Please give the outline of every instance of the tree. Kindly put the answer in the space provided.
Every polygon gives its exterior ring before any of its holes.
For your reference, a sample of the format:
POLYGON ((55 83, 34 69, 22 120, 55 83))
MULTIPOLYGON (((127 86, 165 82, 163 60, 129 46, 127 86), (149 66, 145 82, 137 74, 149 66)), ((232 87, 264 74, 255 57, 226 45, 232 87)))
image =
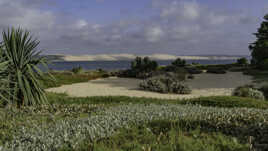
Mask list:
POLYGON ((257 33, 253 34, 255 35, 257 39, 254 43, 250 44, 249 48, 251 52, 252 59, 251 62, 253 65, 257 65, 257 66, 261 65, 264 60, 268 58, 268 14, 264 16, 264 20, 261 24, 260 28, 259 28, 257 33))
POLYGON ((142 57, 136 57, 134 61, 131 62, 131 70, 135 71, 136 72, 148 72, 155 71, 157 69, 158 65, 158 63, 156 61, 152 60, 148 57, 140 58, 142 57))
POLYGON ((182 59, 178 58, 176 60, 172 62, 172 65, 176 67, 185 67, 186 65, 186 61, 182 59))
POLYGON ((6 100, 10 103, 17 103, 18 107, 20 107, 23 105, 31 105, 40 104, 46 102, 47 100, 44 90, 40 82, 44 75, 42 71, 40 70, 38 65, 43 64, 41 65, 46 66, 46 63, 43 57, 39 57, 41 52, 36 49, 39 44, 39 40, 33 38, 28 31, 24 31, 21 29, 15 29, 13 28, 3 32, 3 41, 0 48, 0 64, 6 63, 6 69, 0 71, 0 78, 1 86, 4 87, 7 91, 0 94, 6 94, 1 96, 0 97, 6 100))
POLYGON ((237 59, 237 64, 240 65, 247 65, 248 63, 248 62, 247 58, 244 57, 242 58, 237 59))

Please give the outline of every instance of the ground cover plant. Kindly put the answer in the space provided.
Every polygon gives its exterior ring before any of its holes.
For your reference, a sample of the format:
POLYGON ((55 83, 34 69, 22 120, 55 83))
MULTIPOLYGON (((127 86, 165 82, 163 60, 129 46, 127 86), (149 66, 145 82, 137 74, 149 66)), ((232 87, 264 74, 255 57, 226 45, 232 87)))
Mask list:
POLYGON ((37 127, 33 127, 29 129, 24 127, 17 129, 11 141, 5 142, 4 148, 12 150, 16 150, 20 149, 25 150, 55 150, 67 146, 74 150, 80 146, 79 144, 86 140, 92 140, 92 141, 112 136, 119 128, 126 128, 132 125, 141 125, 156 120, 179 120, 180 123, 183 123, 185 128, 195 128, 200 127, 200 130, 210 132, 222 132, 223 134, 235 137, 242 141, 248 139, 249 136, 253 136, 256 144, 263 144, 267 138, 266 134, 261 132, 267 131, 268 114, 267 110, 263 110, 244 108, 228 108, 206 107, 187 105, 173 105, 163 104, 165 105, 149 104, 146 105, 142 104, 131 105, 121 105, 108 108, 105 110, 99 110, 92 116, 81 118, 71 118, 57 121, 49 126, 43 125, 37 127))
POLYGON ((113 106, 129 104, 161 104, 159 105, 168 104, 181 104, 183 105, 188 104, 206 106, 216 107, 233 108, 239 108, 244 107, 249 108, 264 109, 268 109, 268 101, 259 100, 251 98, 238 97, 234 96, 221 96, 203 97, 186 100, 172 100, 166 99, 144 98, 131 97, 123 96, 104 96, 88 97, 82 98, 84 97, 69 97, 65 94, 61 94, 49 93, 48 96, 49 102, 52 104, 87 104, 102 105, 113 106))
MULTIPOLYGON (((183 128, 178 122, 174 121, 152 121, 150 123, 138 126, 132 126, 128 128, 121 129, 112 136, 110 137, 101 139, 95 142, 85 141, 79 147, 78 151, 86 150, 103 151, 126 151, 124 150, 133 151, 139 150, 152 151, 170 151, 174 150, 185 151, 195 151, 200 150, 213 151, 248 151, 250 147, 250 144, 241 143, 237 138, 224 135, 220 133, 213 133, 201 132, 200 129, 196 129, 188 130, 183 128)), ((68 150, 68 147, 63 147, 62 150, 68 150)))

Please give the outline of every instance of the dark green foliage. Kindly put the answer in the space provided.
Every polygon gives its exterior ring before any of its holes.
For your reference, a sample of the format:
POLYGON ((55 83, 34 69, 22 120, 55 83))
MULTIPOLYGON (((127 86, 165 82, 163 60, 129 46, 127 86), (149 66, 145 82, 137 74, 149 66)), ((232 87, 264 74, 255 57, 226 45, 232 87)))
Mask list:
POLYGON ((257 40, 249 46, 249 48, 251 51, 252 58, 251 63, 258 66, 262 64, 265 59, 268 59, 268 21, 267 14, 264 18, 264 20, 261 24, 260 28, 259 28, 257 33, 253 34, 256 36, 257 40))
POLYGON ((176 60, 172 62, 172 65, 176 67, 185 67, 186 65, 186 61, 182 59, 178 58, 176 60))
POLYGON ((224 70, 220 68, 209 68, 207 71, 207 73, 220 74, 225 74, 228 73, 224 70))
POLYGON ((83 73, 83 69, 80 65, 79 67, 74 67, 71 71, 76 74, 80 74, 83 73))
POLYGON ((196 77, 194 75, 190 75, 186 78, 190 79, 194 79, 196 77))
POLYGON ((187 72, 190 74, 199 74, 203 73, 203 71, 199 69, 195 68, 186 68, 187 72))
POLYGON ((140 57, 136 57, 136 59, 135 60, 131 62, 131 70, 133 70, 137 72, 148 72, 155 71, 157 69, 158 65, 159 64, 155 61, 149 59, 151 58, 147 57, 142 58, 140 57))
POLYGON ((244 58, 240 58, 237 60, 237 64, 240 65, 247 65, 248 63, 248 62, 247 58, 243 57, 244 58))
POLYGON ((40 81, 44 76, 38 65, 42 64, 45 68, 46 66, 45 59, 39 56, 41 52, 37 50, 37 46, 39 45, 39 41, 37 39, 33 39, 29 32, 21 29, 13 29, 3 32, 3 41, 0 50, 1 63, 9 62, 5 65, 6 69, 1 71, 0 76, 1 86, 8 91, 4 92, 0 94, 4 94, 7 99, 5 99, 2 95, 2 99, 6 100, 10 103, 14 103, 16 102, 19 107, 23 105, 30 105, 41 104, 47 102, 45 92, 40 82, 40 81))
POLYGON ((268 85, 264 85, 266 86, 262 86, 260 89, 260 91, 262 91, 266 99, 268 100, 268 85))
POLYGON ((149 59, 151 58, 147 57, 143 57, 145 58, 140 57, 136 57, 134 61, 131 62, 131 69, 125 70, 118 72, 117 76, 120 77, 124 77, 137 78, 144 79, 149 77, 156 71, 158 67, 158 63, 155 61, 149 59))
POLYGON ((189 104, 206 106, 215 107, 234 108, 238 107, 255 108, 264 109, 268 109, 268 102, 264 101, 257 100, 252 98, 247 98, 232 96, 214 96, 210 97, 202 97, 194 99, 188 100, 184 100, 179 104, 189 104))
POLYGON ((265 59, 260 63, 259 68, 263 70, 268 70, 268 58, 266 59, 265 59))

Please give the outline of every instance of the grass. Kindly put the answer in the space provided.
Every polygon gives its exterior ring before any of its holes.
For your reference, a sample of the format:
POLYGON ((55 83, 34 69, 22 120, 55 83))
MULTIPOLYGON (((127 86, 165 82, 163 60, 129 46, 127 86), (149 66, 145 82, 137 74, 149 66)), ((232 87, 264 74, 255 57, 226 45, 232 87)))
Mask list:
MULTIPOLYGON (((221 133, 203 132, 199 129, 193 129, 189 130, 182 128, 178 122, 170 121, 154 121, 147 124, 142 125, 138 126, 132 126, 128 128, 124 129, 120 129, 116 134, 108 138, 104 138, 93 142, 91 141, 85 141, 81 143, 79 149, 76 151, 84 151, 88 150, 93 151, 138 151, 142 150, 145 151, 202 151, 206 150, 207 151, 249 151, 249 144, 241 143, 237 138, 225 135, 221 133)), ((68 147, 64 147, 59 151, 63 150, 68 151, 68 147)))
POLYGON ((55 81, 50 80, 46 79, 42 80, 44 81, 42 82, 45 88, 58 87, 62 85, 75 84, 73 83, 89 82, 87 81, 92 80, 104 77, 107 73, 105 72, 92 71, 90 72, 78 73, 76 74, 72 72, 68 72, 67 71, 63 72, 53 72, 51 73, 52 75, 55 79, 55 81))
POLYGON ((108 105, 133 104, 153 104, 151 103, 158 104, 189 104, 206 106, 219 107, 231 108, 240 107, 253 108, 264 109, 268 109, 268 101, 256 100, 256 99, 231 96, 221 96, 203 97, 194 99, 186 100, 172 100, 166 99, 144 98, 131 97, 121 96, 109 96, 83 97, 77 98, 69 97, 65 94, 48 93, 48 98, 52 104, 103 104, 108 105))

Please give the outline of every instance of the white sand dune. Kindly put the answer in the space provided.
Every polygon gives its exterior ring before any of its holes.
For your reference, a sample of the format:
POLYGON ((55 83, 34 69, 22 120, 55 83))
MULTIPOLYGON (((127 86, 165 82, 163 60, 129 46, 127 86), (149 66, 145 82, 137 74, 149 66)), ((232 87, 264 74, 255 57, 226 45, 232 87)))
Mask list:
POLYGON ((234 88, 241 85, 250 84, 252 81, 250 76, 246 76, 239 73, 231 72, 233 73, 228 73, 223 75, 207 74, 201 74, 197 76, 194 80, 187 82, 193 89, 192 94, 186 95, 168 94, 164 94, 145 91, 139 90, 138 87, 140 80, 135 79, 123 78, 119 78, 113 77, 105 79, 100 79, 87 82, 69 85, 65 85, 58 88, 53 88, 46 90, 50 92, 62 93, 66 93, 71 96, 76 97, 104 96, 119 96, 142 97, 154 98, 171 99, 186 99, 199 97, 204 96, 227 96, 231 95, 234 88))

